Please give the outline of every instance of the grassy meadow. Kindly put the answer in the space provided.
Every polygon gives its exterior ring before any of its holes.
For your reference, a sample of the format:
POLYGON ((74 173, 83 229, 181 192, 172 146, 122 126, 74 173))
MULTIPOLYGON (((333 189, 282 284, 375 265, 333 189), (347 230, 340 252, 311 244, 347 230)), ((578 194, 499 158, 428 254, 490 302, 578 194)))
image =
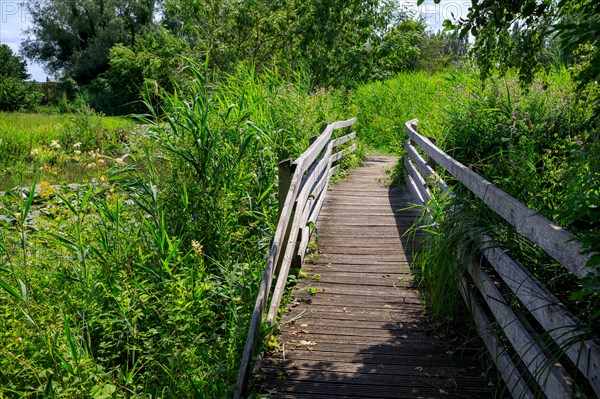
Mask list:
POLYGON ((56 114, 0 112, 0 166, 3 172, 0 178, 0 192, 22 184, 30 184, 37 170, 40 179, 45 180, 53 184, 89 181, 97 175, 97 169, 106 169, 94 161, 97 152, 104 159, 115 158, 129 152, 131 145, 135 143, 139 128, 133 120, 124 118, 100 116, 87 107, 83 106, 76 112, 71 114, 56 114))

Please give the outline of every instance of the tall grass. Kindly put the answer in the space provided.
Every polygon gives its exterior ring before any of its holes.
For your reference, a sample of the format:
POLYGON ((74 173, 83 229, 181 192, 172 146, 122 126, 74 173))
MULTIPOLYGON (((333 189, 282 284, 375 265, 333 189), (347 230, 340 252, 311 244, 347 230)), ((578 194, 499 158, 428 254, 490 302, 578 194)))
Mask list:
POLYGON ((192 66, 195 81, 184 91, 162 96, 163 109, 151 111, 144 121, 151 125, 144 148, 131 156, 131 162, 114 165, 108 182, 80 190, 54 187, 55 195, 35 198, 35 212, 21 216, 29 201, 21 202, 22 193, 10 191, 1 199, 0 261, 0 397, 90 397, 96 398, 145 397, 228 397, 232 394, 239 360, 277 214, 276 181, 277 162, 283 158, 299 154, 322 123, 344 117, 336 107, 337 101, 332 93, 323 90, 310 94, 303 80, 283 81, 274 72, 257 76, 252 69, 243 68, 217 85, 203 81, 203 73, 192 66))
MULTIPOLYGON (((446 121, 437 134, 438 144, 452 156, 533 209, 578 234, 591 252, 598 250, 597 239, 599 232, 597 227, 598 213, 592 203, 597 196, 599 179, 594 174, 594 161, 598 156, 598 148, 590 132, 590 108, 585 93, 577 93, 567 72, 554 73, 545 80, 538 78, 529 90, 522 90, 514 78, 491 80, 484 89, 476 82, 465 80, 461 85, 461 89, 450 92, 448 104, 443 114, 446 121)), ((526 240, 472 196, 460 190, 454 190, 458 197, 440 208, 440 202, 433 202, 428 209, 434 220, 428 227, 432 234, 425 240, 430 242, 417 261, 425 269, 424 280, 431 293, 435 314, 454 317, 452 312, 457 294, 453 289, 445 290, 444 283, 449 280, 448 272, 455 270, 457 278, 464 272, 464 257, 457 248, 469 243, 471 235, 464 235, 464 230, 485 230, 510 253, 528 268, 597 332, 597 319, 598 287, 595 281, 579 282, 547 255, 526 240)))
POLYGON ((448 99, 455 92, 462 89, 466 82, 472 79, 469 74, 463 72, 459 73, 448 72, 431 75, 425 72, 401 73, 396 78, 378 82, 369 83, 359 87, 351 95, 352 108, 361 124, 359 138, 367 146, 397 154, 404 154, 403 144, 406 137, 404 130, 404 124, 409 120, 416 118, 420 119, 420 131, 427 135, 436 137, 444 130, 445 120, 445 111, 450 105, 448 99))
POLYGON ((134 121, 123 118, 113 117, 105 117, 92 113, 87 109, 82 109, 77 113, 64 115, 9 112, 0 112, 0 166, 7 167, 17 161, 29 158, 32 150, 43 146, 49 146, 53 140, 68 146, 76 142, 83 142, 82 150, 91 150, 106 145, 113 135, 122 135, 132 130, 134 125, 134 121), (88 119, 81 116, 83 112, 90 114, 88 119))

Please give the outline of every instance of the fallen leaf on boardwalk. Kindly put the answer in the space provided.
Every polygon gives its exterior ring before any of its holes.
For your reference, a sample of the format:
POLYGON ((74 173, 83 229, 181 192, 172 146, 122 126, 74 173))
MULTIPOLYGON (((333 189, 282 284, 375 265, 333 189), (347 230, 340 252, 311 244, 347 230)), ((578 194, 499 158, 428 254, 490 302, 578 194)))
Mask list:
POLYGON ((494 383, 490 381, 487 385, 490 387, 493 387, 494 385, 494 383))
POLYGON ((301 328, 300 333, 308 334, 309 332, 309 331, 302 329, 301 328))
POLYGON ((399 322, 398 325, 398 327, 403 328, 404 326, 404 324, 399 322))
POLYGON ((345 307, 342 309, 344 313, 345 312, 347 311, 347 307, 345 307))
POLYGON ((408 335, 404 334, 400 336, 400 338, 407 339, 408 339, 408 335))
POLYGON ((423 370, 423 368, 419 366, 414 368, 416 369, 415 370, 419 372, 422 372, 423 370))
POLYGON ((425 377, 429 378, 432 376, 428 373, 424 373, 425 377))
POLYGON ((438 371, 436 374, 437 377, 441 378, 445 378, 446 376, 445 372, 443 371, 438 371))
POLYGON ((392 308, 392 306, 388 304, 384 305, 384 308, 392 308))
POLYGON ((308 327, 308 324, 301 324, 301 327, 308 327))
POLYGON ((314 351, 314 349, 312 347, 308 346, 307 345, 307 350, 310 351, 314 351))
POLYGON ((448 395, 448 392, 442 389, 439 389, 439 393, 443 395, 448 395))
POLYGON ((313 341, 302 340, 298 342, 300 343, 298 344, 303 345, 316 345, 317 343, 313 341))

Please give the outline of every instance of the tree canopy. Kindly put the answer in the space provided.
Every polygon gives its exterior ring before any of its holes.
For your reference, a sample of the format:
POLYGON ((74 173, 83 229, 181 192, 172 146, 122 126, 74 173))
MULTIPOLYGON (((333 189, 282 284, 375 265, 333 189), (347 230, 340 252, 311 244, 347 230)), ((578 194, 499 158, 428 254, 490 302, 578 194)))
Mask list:
POLYGON ((0 78, 13 78, 21 80, 27 79, 29 76, 27 72, 26 63, 21 57, 13 53, 12 49, 8 45, 4 44, 0 44, 0 78))
POLYGON ((146 26, 151 23, 156 0, 32 0, 28 5, 33 24, 26 32, 28 36, 22 44, 22 51, 24 55, 43 64, 49 72, 61 72, 72 77, 79 83, 88 83, 97 76, 108 69, 108 60, 109 50, 117 43, 134 43, 136 35, 146 26))
POLYGON ((523 85, 529 84, 537 72, 550 66, 553 60, 557 63, 579 63, 575 76, 582 85, 597 80, 600 75, 600 3, 594 0, 581 0, 577 1, 563 0, 524 0, 520 1, 504 0, 489 1, 485 0, 474 0, 467 16, 461 19, 454 25, 449 21, 445 21, 446 27, 457 29, 462 37, 473 35, 475 40, 469 51, 480 68, 484 80, 495 68, 502 73, 511 68, 517 68, 523 85))

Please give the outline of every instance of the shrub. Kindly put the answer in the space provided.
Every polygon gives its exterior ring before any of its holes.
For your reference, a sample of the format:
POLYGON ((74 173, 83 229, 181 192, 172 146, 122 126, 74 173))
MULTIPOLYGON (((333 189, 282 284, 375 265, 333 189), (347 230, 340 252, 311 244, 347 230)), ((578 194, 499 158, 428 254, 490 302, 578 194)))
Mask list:
POLYGON ((43 95, 35 90, 32 90, 20 80, 15 78, 2 78, 0 81, 0 111, 33 110, 36 106, 40 104, 43 95))

